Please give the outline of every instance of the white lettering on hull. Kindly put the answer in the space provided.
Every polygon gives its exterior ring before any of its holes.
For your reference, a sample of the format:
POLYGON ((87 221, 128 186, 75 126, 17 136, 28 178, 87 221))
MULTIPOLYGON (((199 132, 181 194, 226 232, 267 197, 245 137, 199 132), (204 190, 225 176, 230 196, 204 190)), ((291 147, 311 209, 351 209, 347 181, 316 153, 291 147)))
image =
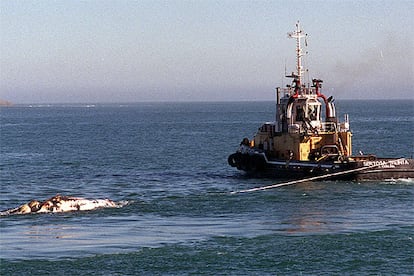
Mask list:
POLYGON ((364 167, 368 167, 387 168, 394 168, 399 166, 408 165, 409 165, 409 161, 403 158, 401 159, 394 160, 388 161, 383 161, 385 160, 379 161, 364 161, 363 164, 364 167))

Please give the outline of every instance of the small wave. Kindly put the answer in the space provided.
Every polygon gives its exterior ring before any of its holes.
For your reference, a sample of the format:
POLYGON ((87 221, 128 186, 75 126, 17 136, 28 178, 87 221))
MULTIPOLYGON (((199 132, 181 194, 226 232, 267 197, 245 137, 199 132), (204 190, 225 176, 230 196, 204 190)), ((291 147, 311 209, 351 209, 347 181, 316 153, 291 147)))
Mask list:
POLYGON ((414 178, 399 178, 395 179, 391 178, 393 179, 386 179, 385 182, 388 183, 399 183, 414 184, 414 178))
POLYGON ((39 153, 33 153, 15 152, 7 152, 2 154, 2 157, 8 159, 6 158, 15 159, 29 159, 43 156, 45 154, 39 153))
POLYGON ((27 105, 27 107, 32 108, 41 108, 48 107, 52 107, 52 104, 29 104, 31 105, 27 105))
POLYGON ((0 216, 17 215, 25 214, 44 213, 58 213, 80 211, 88 211, 97 209, 102 208, 120 208, 125 206, 130 203, 126 201, 115 202, 109 199, 89 199, 78 197, 56 195, 46 200, 41 202, 36 200, 31 201, 18 207, 0 212, 0 216))

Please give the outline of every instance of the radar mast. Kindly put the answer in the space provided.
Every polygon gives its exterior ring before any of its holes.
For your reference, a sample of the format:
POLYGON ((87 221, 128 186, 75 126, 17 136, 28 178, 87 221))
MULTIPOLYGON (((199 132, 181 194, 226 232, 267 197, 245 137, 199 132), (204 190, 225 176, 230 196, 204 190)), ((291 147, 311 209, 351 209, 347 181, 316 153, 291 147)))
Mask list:
POLYGON ((306 34, 300 29, 300 25, 298 20, 295 26, 296 26, 296 30, 288 33, 288 37, 291 38, 295 38, 296 40, 296 60, 297 58, 296 65, 296 74, 292 73, 292 75, 287 77, 292 77, 296 79, 296 84, 299 88, 303 83, 303 78, 304 70, 302 65, 302 61, 303 51, 301 47, 301 38, 306 37, 306 34))

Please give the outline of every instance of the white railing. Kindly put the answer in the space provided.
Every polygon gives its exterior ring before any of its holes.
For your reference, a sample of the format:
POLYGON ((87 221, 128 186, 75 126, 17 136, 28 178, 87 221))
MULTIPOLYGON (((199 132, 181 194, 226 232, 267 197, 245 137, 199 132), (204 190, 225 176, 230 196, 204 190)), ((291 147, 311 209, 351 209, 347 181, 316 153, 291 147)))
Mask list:
MULTIPOLYGON (((300 89, 301 91, 300 93, 303 95, 316 95, 316 89, 312 87, 303 87, 300 89)), ((293 87, 289 87, 285 88, 281 88, 280 90, 283 94, 281 95, 284 95, 289 94, 287 95, 291 96, 295 94, 295 88, 293 87)))
POLYGON ((323 132, 337 132, 337 124, 333 122, 322 122, 320 126, 320 131, 323 132))

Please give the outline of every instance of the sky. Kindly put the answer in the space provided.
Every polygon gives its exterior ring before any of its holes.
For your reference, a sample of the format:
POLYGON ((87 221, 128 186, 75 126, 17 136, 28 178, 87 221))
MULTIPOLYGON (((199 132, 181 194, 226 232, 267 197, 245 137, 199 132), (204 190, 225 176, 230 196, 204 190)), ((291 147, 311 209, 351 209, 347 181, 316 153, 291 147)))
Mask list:
POLYGON ((310 78, 323 78, 323 93, 341 99, 413 99, 414 59, 414 32, 413 28, 414 0, 325 0, 242 1, 238 0, 173 0, 167 1, 151 0, 133 1, 129 0, 61 1, 0 0, 0 99, 16 103, 57 103, 169 101, 271 101, 275 99, 275 88, 289 83, 284 75, 295 70, 295 40, 287 38, 287 33, 293 31, 298 20, 308 37, 305 62, 310 78))

